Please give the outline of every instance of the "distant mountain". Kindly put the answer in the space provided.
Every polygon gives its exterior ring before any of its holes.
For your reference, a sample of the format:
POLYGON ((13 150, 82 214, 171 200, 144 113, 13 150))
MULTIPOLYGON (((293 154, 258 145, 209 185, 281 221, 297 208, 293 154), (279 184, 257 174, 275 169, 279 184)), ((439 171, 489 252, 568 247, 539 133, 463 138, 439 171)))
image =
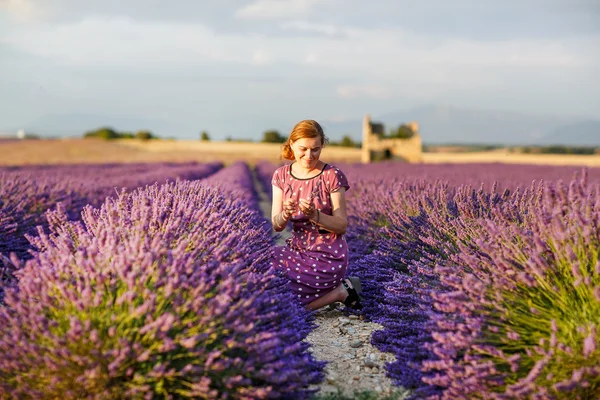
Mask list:
MULTIPOLYGON (((468 144, 529 145, 544 145, 558 141, 565 144, 580 145, 584 143, 591 145, 600 145, 600 136, 598 128, 600 120, 594 120, 556 115, 540 115, 498 110, 483 110, 434 105, 428 105, 409 110, 393 112, 379 115, 372 114, 372 120, 376 122, 384 122, 386 130, 411 121, 417 121, 424 143, 433 144, 449 144, 453 143, 468 144)), ((353 121, 337 122, 325 121, 324 127, 332 140, 337 140, 347 133, 356 140, 361 140, 362 130, 362 118, 353 121)))
POLYGON ((383 115, 379 118, 386 124, 397 125, 401 122, 408 122, 410 117, 418 122, 424 142, 441 143, 480 143, 503 144, 531 144, 540 140, 544 134, 558 125, 569 121, 561 117, 532 115, 515 112, 487 110, 481 110, 443 106, 424 106, 412 110, 408 113, 390 114, 383 115), (399 122, 397 117, 405 117, 399 122))
POLYGON ((110 127, 119 131, 136 131, 144 129, 148 129, 160 136, 176 136, 181 128, 171 122, 158 119, 124 115, 107 115, 88 113, 67 113, 65 114, 49 114, 39 118, 19 128, 23 128, 27 132, 35 133, 41 136, 73 136, 80 137, 87 131, 103 127, 110 127))
POLYGON ((600 146, 600 121, 589 120, 565 125, 557 128, 547 135, 543 137, 544 144, 564 144, 582 146, 600 146))
MULTIPOLYGON (((539 145, 560 144, 578 146, 600 146, 600 119, 595 119, 563 116, 559 115, 540 115, 498 110, 484 110, 437 105, 426 105, 421 107, 382 114, 377 114, 371 111, 373 122, 384 122, 386 130, 411 121, 418 121, 421 135, 425 144, 485 144, 508 145, 539 145)), ((46 115, 23 126, 9 127, 0 126, 4 131, 16 133, 19 129, 23 129, 28 133, 44 136, 70 136, 81 137, 86 131, 106 126, 111 127, 119 131, 135 131, 147 128, 159 136, 183 138, 187 135, 197 135, 192 127, 157 118, 126 115, 109 115, 90 113, 67 113, 46 115)), ((358 141, 362 140, 362 114, 355 119, 344 121, 320 121, 328 137, 333 141, 339 141, 345 134, 358 141)), ((243 124, 231 117, 229 121, 221 121, 226 125, 234 120, 235 124, 228 125, 225 131, 232 132, 230 136, 240 137, 239 126, 243 124)), ((246 136, 252 137, 252 132, 261 130, 252 128, 246 136)))

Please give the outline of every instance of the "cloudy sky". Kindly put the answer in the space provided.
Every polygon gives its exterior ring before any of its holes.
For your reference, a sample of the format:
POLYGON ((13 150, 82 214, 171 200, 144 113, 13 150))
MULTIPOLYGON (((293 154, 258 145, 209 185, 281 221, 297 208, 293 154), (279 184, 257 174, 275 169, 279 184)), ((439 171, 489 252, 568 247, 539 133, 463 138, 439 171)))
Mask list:
POLYGON ((125 121, 151 125, 161 135, 195 139, 204 128, 216 139, 228 136, 258 138, 267 127, 288 131, 298 119, 311 118, 323 121, 344 121, 432 104, 542 114, 600 118, 600 0, 169 0, 0 0, 0 130, 31 125, 54 118, 105 118, 107 125, 125 121))

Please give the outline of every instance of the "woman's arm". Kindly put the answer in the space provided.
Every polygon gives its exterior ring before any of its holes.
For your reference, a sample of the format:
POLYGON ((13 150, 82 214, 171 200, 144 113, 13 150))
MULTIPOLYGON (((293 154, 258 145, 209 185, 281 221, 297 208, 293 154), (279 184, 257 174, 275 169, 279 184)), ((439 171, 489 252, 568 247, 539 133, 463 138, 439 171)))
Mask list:
POLYGON ((284 210, 284 206, 283 199, 283 191, 279 187, 272 185, 272 218, 271 220, 273 228, 275 231, 279 232, 284 230, 288 221, 292 214, 284 210))
POLYGON ((336 234, 345 234, 347 227, 347 218, 345 194, 345 188, 340 188, 340 189, 330 194, 332 205, 332 215, 328 215, 316 210, 313 212, 310 218, 312 222, 317 224, 321 228, 332 232, 336 234))

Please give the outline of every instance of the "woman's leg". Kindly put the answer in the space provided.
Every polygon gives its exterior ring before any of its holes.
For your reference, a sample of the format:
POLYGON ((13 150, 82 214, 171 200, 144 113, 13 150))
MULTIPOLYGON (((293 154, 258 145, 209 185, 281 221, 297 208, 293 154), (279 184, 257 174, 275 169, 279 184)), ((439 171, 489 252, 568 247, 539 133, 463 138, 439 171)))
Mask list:
MULTIPOLYGON (((346 299, 349 294, 341 283, 340 285, 320 298, 308 304, 307 307, 312 310, 315 310, 335 302, 342 302, 346 299)), ((348 279, 344 279, 351 288, 352 286, 351 282, 348 279)))

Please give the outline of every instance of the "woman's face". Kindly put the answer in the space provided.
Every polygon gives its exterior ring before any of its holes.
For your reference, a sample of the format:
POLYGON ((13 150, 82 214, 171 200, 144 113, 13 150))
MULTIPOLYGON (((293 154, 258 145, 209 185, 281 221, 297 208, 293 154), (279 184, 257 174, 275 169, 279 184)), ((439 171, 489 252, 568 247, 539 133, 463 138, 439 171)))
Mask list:
POLYGON ((303 138, 299 139, 292 144, 292 149, 295 157, 295 161, 305 168, 315 168, 316 164, 318 163, 322 147, 320 136, 315 138, 303 138))

